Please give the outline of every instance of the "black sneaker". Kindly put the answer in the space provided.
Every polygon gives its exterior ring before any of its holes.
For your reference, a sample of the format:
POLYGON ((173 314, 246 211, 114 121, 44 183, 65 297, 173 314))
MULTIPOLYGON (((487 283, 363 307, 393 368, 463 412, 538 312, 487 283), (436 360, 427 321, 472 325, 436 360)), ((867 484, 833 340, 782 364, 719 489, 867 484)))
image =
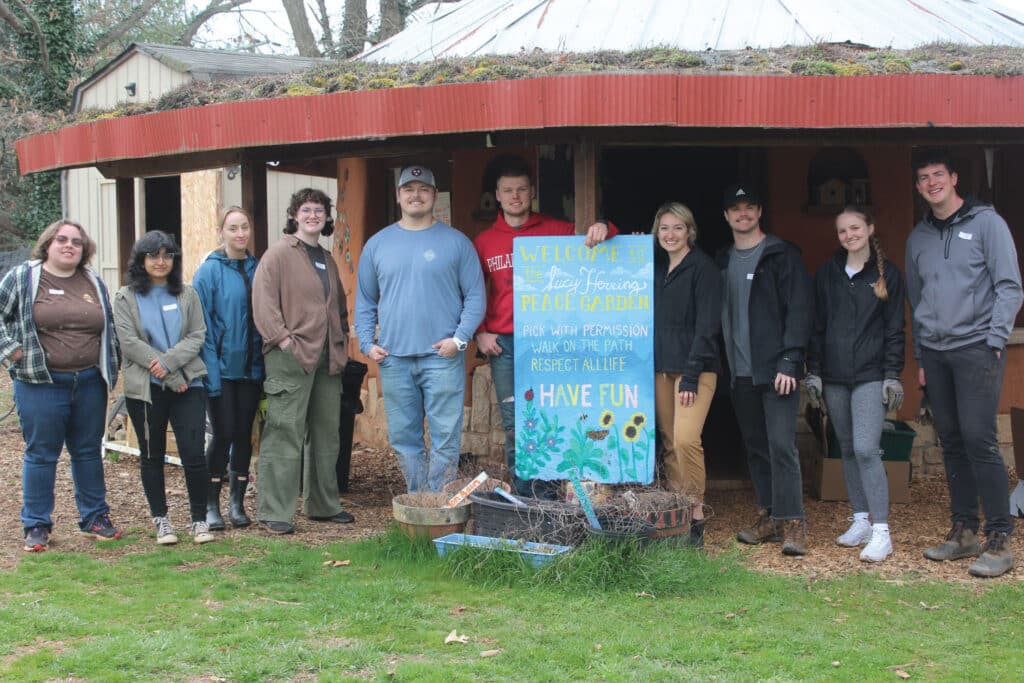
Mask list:
POLYGON ((110 519, 109 514, 103 514, 98 517, 86 528, 81 530, 81 534, 100 541, 121 539, 121 533, 118 529, 114 527, 110 519))
POLYGON ((29 529, 26 534, 24 544, 24 550, 28 552, 44 552, 48 547, 50 533, 47 528, 40 526, 36 526, 29 529))
POLYGON ((331 522, 345 524, 354 522, 354 517, 349 513, 343 510, 332 516, 323 517, 313 516, 308 517, 311 520, 321 522, 331 522))
POLYGON ((264 528, 273 533, 278 534, 290 534, 294 533, 294 526, 289 522, 269 520, 259 520, 259 524, 264 528))

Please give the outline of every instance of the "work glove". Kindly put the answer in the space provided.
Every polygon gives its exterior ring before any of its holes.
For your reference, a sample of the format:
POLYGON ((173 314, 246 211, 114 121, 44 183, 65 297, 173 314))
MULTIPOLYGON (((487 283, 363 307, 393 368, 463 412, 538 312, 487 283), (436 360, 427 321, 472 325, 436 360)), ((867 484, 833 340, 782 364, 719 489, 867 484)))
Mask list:
POLYGON ((817 410, 821 409, 823 404, 822 395, 822 381, 820 377, 809 373, 804 379, 804 383, 808 398, 808 402, 811 407, 817 410))
POLYGON ((897 379, 884 379, 882 387, 882 400, 886 407, 887 412, 898 411, 902 405, 904 398, 904 390, 901 382, 897 379))
POLYGON ((922 393, 917 421, 918 425, 927 426, 932 424, 934 420, 929 401, 926 387, 921 387, 922 393))

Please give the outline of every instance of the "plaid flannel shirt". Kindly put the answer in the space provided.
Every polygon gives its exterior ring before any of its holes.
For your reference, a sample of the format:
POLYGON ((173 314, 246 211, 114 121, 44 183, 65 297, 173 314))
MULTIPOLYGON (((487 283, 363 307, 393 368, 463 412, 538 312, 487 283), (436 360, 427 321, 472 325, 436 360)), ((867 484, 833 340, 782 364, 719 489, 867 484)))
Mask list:
MULTIPOLYGON (((29 260, 13 268, 0 281, 0 358, 6 359, 19 348, 23 351, 22 358, 16 362, 9 363, 9 371, 13 379, 29 383, 53 383, 46 365, 45 353, 37 335, 34 320, 33 307, 40 280, 42 262, 38 260, 29 260)), ((101 279, 89 268, 82 269, 96 288, 102 301, 105 322, 101 340, 99 368, 110 390, 116 384, 121 355, 113 324, 113 317, 107 290, 101 279)))

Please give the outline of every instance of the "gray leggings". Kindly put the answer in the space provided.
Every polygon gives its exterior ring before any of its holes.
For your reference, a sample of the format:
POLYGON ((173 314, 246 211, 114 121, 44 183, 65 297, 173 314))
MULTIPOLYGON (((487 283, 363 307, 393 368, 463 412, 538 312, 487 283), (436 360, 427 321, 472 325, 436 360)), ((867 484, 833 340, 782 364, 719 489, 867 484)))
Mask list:
POLYGON ((889 498, 887 478, 881 458, 880 440, 885 416, 885 406, 882 400, 882 382, 878 381, 858 385, 852 388, 843 385, 825 384, 823 390, 829 417, 837 435, 842 455, 845 482, 853 512, 869 512, 872 523, 887 523, 889 498))

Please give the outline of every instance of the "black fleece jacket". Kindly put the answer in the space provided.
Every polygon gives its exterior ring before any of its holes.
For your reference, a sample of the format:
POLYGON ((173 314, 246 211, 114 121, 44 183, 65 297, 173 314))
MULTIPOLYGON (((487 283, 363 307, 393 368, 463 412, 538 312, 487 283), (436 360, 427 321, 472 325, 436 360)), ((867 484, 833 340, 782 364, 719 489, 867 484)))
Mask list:
POLYGON ((874 251, 862 270, 851 278, 845 272, 847 251, 840 247, 832 258, 822 265, 815 277, 815 315, 807 360, 808 372, 820 376, 823 382, 850 386, 885 379, 898 379, 905 363, 905 339, 904 282, 899 269, 889 260, 884 260, 884 277, 888 293, 886 302, 877 298, 873 288, 879 277, 874 251))
POLYGON ((720 368, 718 337, 720 330, 722 299, 722 280, 712 258, 695 246, 672 271, 668 272, 668 259, 665 251, 656 245, 655 251, 654 288, 654 367, 656 372, 681 374, 678 391, 697 391, 699 375, 703 372, 718 372, 720 368))
MULTIPOLYGON (((798 246, 772 235, 767 235, 764 249, 756 266, 752 283, 748 310, 753 381, 754 385, 772 385, 778 372, 799 380, 803 377, 805 354, 810 333, 813 314, 813 292, 811 279, 804 266, 798 246)), ((730 255, 730 247, 720 251, 716 259, 721 275, 723 288, 727 288, 728 266, 730 255)), ((726 342, 727 355, 732 351, 726 342)))

